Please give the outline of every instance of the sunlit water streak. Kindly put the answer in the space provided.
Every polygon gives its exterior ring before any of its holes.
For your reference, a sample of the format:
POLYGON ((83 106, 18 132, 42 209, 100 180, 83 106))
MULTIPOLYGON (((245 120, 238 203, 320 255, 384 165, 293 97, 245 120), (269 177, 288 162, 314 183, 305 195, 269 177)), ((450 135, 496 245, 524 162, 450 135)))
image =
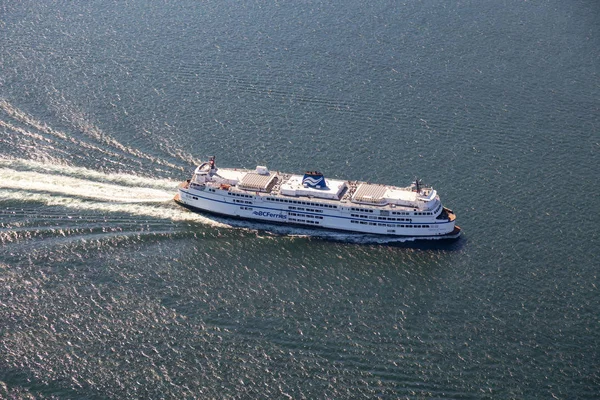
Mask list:
POLYGON ((93 150, 112 156, 119 156, 115 151, 116 150, 135 158, 144 159, 160 165, 175 169, 182 170, 182 168, 166 161, 150 156, 139 150, 124 145, 107 134, 103 132, 86 120, 84 116, 72 111, 69 107, 60 107, 61 115, 67 118, 74 128, 83 133, 84 136, 93 140, 96 144, 92 144, 85 141, 74 138, 67 134, 58 130, 52 128, 38 121, 31 116, 13 106, 5 100, 0 99, 0 110, 4 111, 9 117, 22 124, 39 132, 38 134, 29 132, 27 130, 14 126, 8 122, 0 121, 0 126, 14 131, 22 135, 30 136, 35 139, 52 143, 52 138, 76 145, 82 149, 93 150))

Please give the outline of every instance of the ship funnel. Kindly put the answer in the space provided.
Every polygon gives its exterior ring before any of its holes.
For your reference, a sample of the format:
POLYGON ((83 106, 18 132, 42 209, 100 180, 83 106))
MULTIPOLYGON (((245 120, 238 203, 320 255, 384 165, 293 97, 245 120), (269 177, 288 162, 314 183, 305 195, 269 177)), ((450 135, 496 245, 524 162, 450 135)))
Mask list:
POLYGON ((312 172, 310 171, 305 173, 302 180, 302 184, 306 187, 316 188, 323 189, 327 188, 326 182, 323 174, 319 172, 312 172))

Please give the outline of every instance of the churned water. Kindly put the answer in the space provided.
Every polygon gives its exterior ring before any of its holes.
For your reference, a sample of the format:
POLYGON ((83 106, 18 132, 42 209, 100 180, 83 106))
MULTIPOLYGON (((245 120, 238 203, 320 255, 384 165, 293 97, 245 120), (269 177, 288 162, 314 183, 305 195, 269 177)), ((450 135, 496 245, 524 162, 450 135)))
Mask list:
POLYGON ((74 2, 6 1, 0 8, 0 398, 79 399, 180 398, 597 398, 600 391, 600 305, 598 255, 600 147, 600 8, 596 1, 491 1, 251 2, 145 1, 74 2), (289 173, 317 169, 329 176, 406 186, 417 176, 437 189, 446 205, 456 211, 464 236, 453 243, 392 242, 358 235, 254 224, 187 212, 171 201, 179 182, 190 177, 196 163, 211 155, 223 166, 251 168, 258 164, 289 173))

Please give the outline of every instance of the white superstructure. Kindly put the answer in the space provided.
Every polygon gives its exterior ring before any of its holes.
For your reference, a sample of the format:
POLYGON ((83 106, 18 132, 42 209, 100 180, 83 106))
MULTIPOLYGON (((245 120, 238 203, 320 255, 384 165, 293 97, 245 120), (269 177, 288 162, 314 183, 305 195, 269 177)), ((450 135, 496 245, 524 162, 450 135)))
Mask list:
POLYGON ((429 187, 422 187, 418 180, 410 186, 405 188, 355 181, 327 179, 320 172, 307 172, 303 176, 270 171, 265 166, 257 166, 255 170, 216 168, 214 157, 196 168, 192 179, 180 184, 175 199, 178 203, 190 209, 267 222, 284 223, 373 234, 433 238, 458 237, 461 229, 455 225, 455 214, 443 206, 436 191, 429 187))

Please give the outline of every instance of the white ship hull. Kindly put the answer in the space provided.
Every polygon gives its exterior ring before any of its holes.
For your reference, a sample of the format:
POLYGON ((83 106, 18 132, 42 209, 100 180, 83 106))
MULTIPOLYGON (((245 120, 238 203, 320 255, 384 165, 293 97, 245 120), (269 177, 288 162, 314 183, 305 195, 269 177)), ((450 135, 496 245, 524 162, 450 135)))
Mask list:
POLYGON ((405 201, 409 194, 400 193, 404 198, 395 192, 409 189, 384 186, 376 186, 359 182, 328 181, 328 189, 334 186, 334 190, 316 192, 306 185, 294 187, 297 191, 301 190, 305 192, 295 196, 290 195, 293 186, 286 186, 286 182, 294 182, 295 176, 276 173, 263 173, 262 183, 258 174, 248 170, 224 169, 217 169, 212 162, 213 169, 199 166, 192 180, 179 185, 176 201, 182 205, 196 211, 201 211, 269 223, 287 224, 380 235, 432 238, 456 238, 460 233, 460 229, 455 224, 455 216, 451 211, 443 207, 436 193, 431 189, 420 191, 417 196, 410 194, 415 200, 413 205, 405 201), (385 202, 373 198, 364 193, 373 193, 373 188, 388 196, 385 202), (395 195, 400 198, 396 203, 404 201, 404 205, 392 203, 395 195), (347 192, 358 186, 353 197, 347 192), (363 193, 365 198, 356 198, 363 193), (250 177, 258 182, 251 182, 250 177), (212 175, 206 171, 214 171, 212 175), (243 186, 248 186, 254 184, 252 188, 243 186))

